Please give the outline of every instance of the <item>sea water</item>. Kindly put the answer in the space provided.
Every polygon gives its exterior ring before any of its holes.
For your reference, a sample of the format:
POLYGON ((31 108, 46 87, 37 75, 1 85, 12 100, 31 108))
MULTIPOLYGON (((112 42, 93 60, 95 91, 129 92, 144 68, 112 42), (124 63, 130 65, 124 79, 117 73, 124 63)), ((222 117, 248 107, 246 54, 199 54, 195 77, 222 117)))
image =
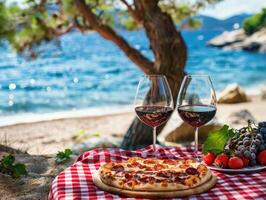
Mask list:
MULTIPOLYGON (((82 34, 78 32, 72 32, 54 41, 42 44, 35 49, 38 54, 37 58, 30 60, 28 56, 16 54, 6 42, 2 42, 0 46, 0 115, 4 116, 22 113, 42 113, 78 109, 105 107, 116 107, 126 105, 132 105, 139 77, 143 72, 136 66, 125 56, 123 52, 112 43, 103 39, 96 33, 92 33, 82 34)), ((266 84, 266 54, 238 51, 226 51, 221 49, 206 47, 206 42, 213 37, 222 33, 218 31, 186 31, 182 33, 186 41, 188 48, 188 61, 186 67, 186 72, 191 73, 202 73, 209 74, 213 81, 215 90, 220 91, 229 84, 235 82, 248 89, 253 88, 257 93, 259 85, 266 84)), ((142 30, 133 32, 119 31, 132 45, 142 53, 151 59, 153 59, 145 33, 142 30)))

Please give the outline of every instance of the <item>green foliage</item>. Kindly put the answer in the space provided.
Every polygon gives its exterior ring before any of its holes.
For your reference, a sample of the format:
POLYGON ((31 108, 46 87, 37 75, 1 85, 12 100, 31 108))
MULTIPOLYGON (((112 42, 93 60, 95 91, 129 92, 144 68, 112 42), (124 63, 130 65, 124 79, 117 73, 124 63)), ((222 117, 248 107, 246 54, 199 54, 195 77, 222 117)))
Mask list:
POLYGON ((266 8, 263 8, 260 13, 254 15, 244 20, 243 25, 244 30, 247 35, 250 35, 258 31, 264 27, 266 27, 266 8))
POLYGON ((61 163, 66 161, 70 159, 70 157, 73 153, 71 149, 66 149, 63 151, 58 151, 58 153, 56 155, 56 161, 57 163, 61 163))
POLYGON ((239 133, 233 129, 229 129, 229 126, 225 125, 219 130, 217 130, 209 133, 207 138, 205 142, 204 141, 203 152, 205 154, 209 152, 214 152, 215 154, 219 154, 224 151, 224 148, 226 143, 229 139, 239 133))
POLYGON ((195 29, 193 28, 198 28, 202 25, 201 20, 193 18, 197 14, 199 10, 205 7, 209 4, 214 4, 219 2, 222 0, 211 0, 199 1, 179 0, 161 0, 160 2, 160 6, 163 11, 166 12, 171 15, 172 19, 178 24, 180 29, 186 28, 190 28, 195 29))
MULTIPOLYGON (((44 41, 48 41, 67 33, 75 28, 83 32, 89 30, 91 28, 87 21, 83 18, 75 6, 73 0, 63 0, 59 1, 55 0, 44 0, 40 1, 36 0, 18 0, 19 4, 6 4, 6 0, 0 0, 0 40, 3 39, 8 41, 14 49, 20 52, 27 50, 34 50, 34 47, 44 41)), ((130 15, 127 8, 121 0, 85 0, 86 4, 90 7, 93 12, 103 24, 107 24, 113 27, 124 28, 129 30, 133 30, 142 26, 130 15)), ((168 13, 179 26, 181 28, 196 28, 200 26, 200 21, 193 18, 193 16, 197 14, 198 10, 205 7, 209 4, 213 4, 221 0, 202 0, 198 1, 180 0, 160 0, 159 5, 163 11, 168 13), (184 22, 185 18, 185 24, 180 24, 184 22)), ((133 1, 127 0, 127 2, 134 9, 133 1)))
POLYGON ((12 155, 7 155, 9 156, 4 156, 0 162, 0 172, 4 174, 7 174, 13 177, 14 178, 19 178, 23 175, 26 175, 27 173, 25 165, 20 163, 14 164, 15 160, 15 157, 12 155))

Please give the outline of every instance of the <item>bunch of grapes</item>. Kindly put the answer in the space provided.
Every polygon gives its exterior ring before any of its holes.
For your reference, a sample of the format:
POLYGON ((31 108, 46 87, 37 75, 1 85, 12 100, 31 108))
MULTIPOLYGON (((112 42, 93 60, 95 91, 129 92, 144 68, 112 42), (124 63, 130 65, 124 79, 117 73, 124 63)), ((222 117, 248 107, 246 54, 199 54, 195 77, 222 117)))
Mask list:
POLYGON ((230 139, 227 145, 227 148, 234 152, 236 156, 243 157, 247 158, 249 161, 249 166, 253 166, 257 164, 256 158, 257 158, 258 153, 266 149, 266 122, 260 122, 256 127, 253 122, 249 122, 248 126, 244 127, 239 130, 239 134, 230 139))

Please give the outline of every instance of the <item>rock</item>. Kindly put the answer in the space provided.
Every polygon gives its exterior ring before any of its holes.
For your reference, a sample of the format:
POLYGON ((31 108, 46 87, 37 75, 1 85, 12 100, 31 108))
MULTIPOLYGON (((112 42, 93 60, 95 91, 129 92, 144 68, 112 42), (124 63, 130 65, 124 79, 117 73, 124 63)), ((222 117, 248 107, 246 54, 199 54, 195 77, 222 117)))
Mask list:
MULTIPOLYGON (((0 159, 4 155, 11 153, 15 156, 15 163, 19 162, 25 164, 29 174, 18 179, 14 179, 7 175, 0 173, 0 189, 1 199, 16 200, 37 200, 47 199, 50 187, 53 180, 60 172, 72 164, 76 160, 77 156, 72 156, 70 160, 66 162, 58 165, 55 161, 55 155, 32 155, 24 153, 20 153, 16 150, 9 147, 5 147, 8 151, 0 151, 0 159), (13 152, 18 152, 14 154, 13 152)), ((3 150, 4 148, 0 149, 3 150)))
POLYGON ((122 141, 122 138, 115 137, 111 136, 107 137, 109 138, 103 137, 92 137, 83 142, 77 144, 72 147, 72 150, 77 154, 79 154, 86 151, 96 148, 100 148, 115 147, 119 147, 122 141))
MULTIPOLYGON (((178 125, 177 122, 181 120, 176 120, 175 117, 179 117, 176 113, 173 120, 172 118, 170 121, 160 135, 159 135, 158 139, 162 145, 171 146, 189 146, 194 140, 195 128, 184 122, 180 122, 178 125)), ((219 123, 215 117, 211 122, 204 126, 199 129, 199 142, 202 143, 206 138, 209 132, 219 129, 223 126, 219 123)))
POLYGON ((220 35, 210 40, 207 44, 207 45, 217 47, 224 47, 232 44, 235 43, 243 41, 246 37, 244 30, 240 29, 239 30, 235 30, 230 32, 226 31, 224 32, 220 35))
POLYGON ((207 44, 209 46, 218 47, 223 48, 227 50, 241 50, 254 51, 262 53, 266 53, 266 28, 264 28, 260 30, 249 36, 245 34, 244 30, 242 29, 236 30, 229 32, 225 32, 218 36, 210 40, 207 44))
POLYGON ((258 121, 254 118, 254 116, 250 113, 251 112, 245 109, 244 109, 236 112, 231 113, 227 119, 228 124, 232 127, 237 128, 238 126, 238 128, 242 127, 247 126, 248 119, 249 120, 250 120, 254 122, 258 121))
POLYGON ((249 99, 242 88, 237 84, 230 84, 221 92, 218 99, 218 103, 230 104, 237 103, 248 102, 249 100, 249 99))

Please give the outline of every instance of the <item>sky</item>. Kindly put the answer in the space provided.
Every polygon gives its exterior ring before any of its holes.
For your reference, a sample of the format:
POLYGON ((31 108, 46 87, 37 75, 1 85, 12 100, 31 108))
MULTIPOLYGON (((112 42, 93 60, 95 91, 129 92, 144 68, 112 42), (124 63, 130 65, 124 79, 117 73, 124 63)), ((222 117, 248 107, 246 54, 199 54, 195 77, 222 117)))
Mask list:
MULTIPOLYGON (((246 13, 250 14, 255 13, 261 10, 261 8, 265 7, 266 9, 266 0, 225 0, 220 3, 219 3, 214 6, 210 6, 204 10, 200 11, 200 14, 202 14, 214 17, 221 19, 224 19, 237 14, 246 13)), ((23 2, 23 0, 6 0, 9 2, 23 2)), ((190 1, 194 1, 196 0, 192 0, 190 1)))
POLYGON ((266 9, 266 0, 225 0, 220 3, 216 4, 214 7, 212 6, 202 11, 200 11, 200 14, 202 14, 214 17, 221 19, 224 19, 237 14, 246 13, 250 14, 255 13, 261 10, 261 8, 265 7, 266 9))

